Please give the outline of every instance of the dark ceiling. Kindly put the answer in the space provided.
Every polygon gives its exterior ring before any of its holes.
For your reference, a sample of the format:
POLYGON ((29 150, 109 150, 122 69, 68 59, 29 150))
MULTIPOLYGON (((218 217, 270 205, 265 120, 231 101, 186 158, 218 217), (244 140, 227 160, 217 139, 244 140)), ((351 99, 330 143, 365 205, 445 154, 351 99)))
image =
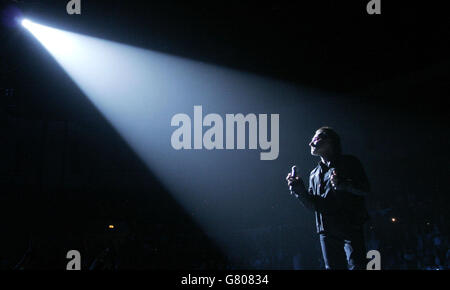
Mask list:
MULTIPOLYGON (((449 27, 448 15, 440 7, 399 3, 395 5, 383 0, 382 15, 368 15, 366 11, 366 1, 271 1, 264 2, 256 1, 168 1, 131 3, 126 1, 82 1, 82 15, 67 15, 64 1, 2 1, 8 6, 15 6, 24 13, 57 27, 173 54, 265 75, 339 93, 351 93, 360 91, 382 82, 395 80, 405 74, 420 72, 435 65, 447 62, 449 27)), ((29 59, 19 52, 30 52, 25 48, 18 48, 29 44, 19 28, 2 26, 2 56, 4 69, 16 70, 26 66, 29 70, 29 59)), ((9 77, 22 77, 18 74, 9 77)))

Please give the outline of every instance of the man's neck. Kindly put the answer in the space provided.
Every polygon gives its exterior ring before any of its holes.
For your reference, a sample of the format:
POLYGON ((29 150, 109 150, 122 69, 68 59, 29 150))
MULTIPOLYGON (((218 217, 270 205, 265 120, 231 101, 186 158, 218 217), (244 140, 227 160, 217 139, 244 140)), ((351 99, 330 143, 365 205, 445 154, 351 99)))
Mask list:
POLYGON ((321 162, 329 167, 331 162, 335 160, 337 156, 334 154, 328 154, 330 155, 326 155, 320 156, 321 160, 321 162))

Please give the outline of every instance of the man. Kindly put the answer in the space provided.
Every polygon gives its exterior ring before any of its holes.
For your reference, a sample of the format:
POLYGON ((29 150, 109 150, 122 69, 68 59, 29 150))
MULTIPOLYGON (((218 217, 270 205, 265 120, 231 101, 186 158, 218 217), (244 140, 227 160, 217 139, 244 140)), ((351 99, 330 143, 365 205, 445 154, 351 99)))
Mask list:
POLYGON ((342 155, 340 139, 337 133, 331 127, 323 127, 318 129, 309 144, 312 155, 320 157, 320 161, 317 167, 310 172, 309 187, 307 191, 303 182, 299 176, 293 176, 290 172, 286 179, 293 195, 307 208, 315 211, 316 225, 320 240, 323 257, 326 269, 365 269, 367 261, 363 232, 363 226, 368 218, 364 197, 370 190, 369 183, 364 171, 358 159, 348 155, 342 155))

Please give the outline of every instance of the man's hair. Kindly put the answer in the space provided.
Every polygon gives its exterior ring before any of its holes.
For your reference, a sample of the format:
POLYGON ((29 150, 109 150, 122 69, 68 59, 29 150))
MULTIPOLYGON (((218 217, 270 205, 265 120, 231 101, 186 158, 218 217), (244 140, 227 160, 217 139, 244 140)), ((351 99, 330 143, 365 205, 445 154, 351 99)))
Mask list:
POLYGON ((316 130, 316 132, 319 132, 326 136, 326 138, 330 140, 335 151, 335 153, 340 154, 342 153, 342 150, 340 138, 336 131, 332 128, 328 126, 324 126, 316 130))

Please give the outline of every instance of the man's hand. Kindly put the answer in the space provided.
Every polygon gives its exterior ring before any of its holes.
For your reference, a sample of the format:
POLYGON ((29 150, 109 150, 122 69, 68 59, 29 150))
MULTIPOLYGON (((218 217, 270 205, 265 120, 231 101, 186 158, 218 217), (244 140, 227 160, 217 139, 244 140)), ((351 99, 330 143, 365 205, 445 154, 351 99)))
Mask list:
POLYGON ((330 179, 331 184, 333 189, 336 190, 352 191, 352 180, 350 179, 346 179, 339 177, 335 169, 333 169, 330 179))
MULTIPOLYGON (((309 193, 305 186, 302 179, 296 173, 294 178, 291 173, 289 173, 286 178, 286 180, 290 190, 290 194, 293 196, 298 200, 307 208, 311 210, 316 210, 317 206, 316 197, 315 199, 311 191, 309 193)), ((292 171, 295 173, 295 170, 292 171)))
POLYGON ((336 190, 340 184, 340 180, 335 169, 333 169, 333 172, 332 170, 330 181, 332 186, 334 190, 336 190))
POLYGON ((303 186, 303 182, 301 178, 297 176, 295 177, 293 177, 291 173, 289 173, 286 178, 287 183, 292 193, 293 192, 295 193, 302 188, 300 187, 303 186))

